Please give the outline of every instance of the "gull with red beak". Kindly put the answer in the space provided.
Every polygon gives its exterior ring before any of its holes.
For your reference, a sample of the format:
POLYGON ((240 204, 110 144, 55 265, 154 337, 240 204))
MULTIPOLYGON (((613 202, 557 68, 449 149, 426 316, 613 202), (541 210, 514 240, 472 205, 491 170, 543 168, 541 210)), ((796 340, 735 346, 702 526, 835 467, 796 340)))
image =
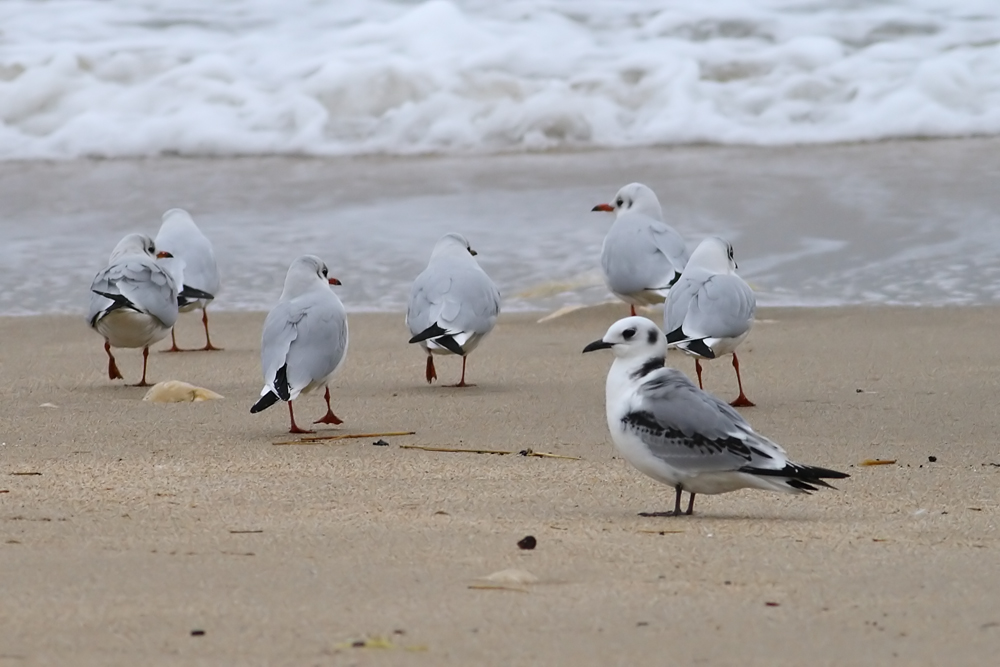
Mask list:
POLYGON ((148 386, 146 375, 149 346, 164 338, 177 319, 179 286, 171 272, 156 261, 157 252, 154 240, 144 234, 130 234, 120 241, 110 256, 108 266, 96 275, 91 286, 91 295, 87 318, 88 324, 105 339, 105 350, 109 359, 108 373, 110 379, 123 379, 110 348, 143 348, 143 376, 137 386, 148 386))
POLYGON ((450 233, 440 239, 434 247, 427 267, 416 279, 412 287, 405 321, 412 335, 408 343, 419 343, 427 355, 425 378, 429 384, 437 377, 432 354, 454 354, 462 357, 462 377, 455 387, 473 386, 465 382, 466 358, 494 328, 500 309, 500 293, 496 286, 474 258, 476 253, 462 234, 450 233))
POLYGON ((686 244, 678 232, 662 221, 662 210, 654 191, 640 183, 632 183, 621 188, 612 204, 599 204, 591 210, 616 213, 616 218, 604 240, 601 256, 601 263, 606 283, 610 291, 631 306, 631 314, 635 316, 635 307, 663 303, 671 287, 679 278, 688 259, 686 244))
MULTIPOLYGON (((207 343, 200 350, 212 351, 221 349, 214 346, 210 340, 208 324, 207 308, 218 293, 221 285, 220 276, 212 245, 185 210, 174 207, 162 215, 162 223, 154 242, 159 251, 168 253, 177 260, 175 274, 181 273, 183 280, 178 282, 181 288, 179 312, 187 312, 197 309, 202 309, 202 320, 207 343)), ((188 351, 177 347, 175 334, 171 329, 172 345, 168 352, 188 351)))
POLYGON ((317 256, 305 255, 293 261, 287 272, 282 293, 277 304, 269 313, 263 327, 261 346, 261 361, 265 385, 258 400, 250 409, 251 414, 261 412, 280 400, 287 402, 291 422, 290 433, 311 433, 295 424, 292 402, 300 395, 321 388, 325 388, 326 414, 314 423, 337 424, 343 423, 331 410, 328 383, 344 361, 348 345, 348 328, 345 308, 329 285, 341 285, 339 280, 329 277, 326 264, 317 256))

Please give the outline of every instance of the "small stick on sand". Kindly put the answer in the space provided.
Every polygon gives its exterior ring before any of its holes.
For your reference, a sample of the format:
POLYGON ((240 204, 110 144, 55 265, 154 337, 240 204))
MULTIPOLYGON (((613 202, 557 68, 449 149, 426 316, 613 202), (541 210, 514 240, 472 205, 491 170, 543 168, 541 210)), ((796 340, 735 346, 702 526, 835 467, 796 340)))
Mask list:
POLYGON ((415 449, 425 451, 438 452, 461 453, 489 454, 502 455, 507 455, 515 453, 511 451, 495 450, 439 447, 416 445, 400 445, 399 447, 403 449, 415 449))
POLYGON ((498 590, 528 593, 527 589, 509 586, 490 584, 472 584, 467 587, 474 590, 498 590))
POLYGON ((364 434, 344 434, 325 436, 314 436, 304 437, 298 440, 282 441, 273 442, 272 445, 291 445, 314 444, 320 444, 321 441, 378 437, 390 437, 410 435, 416 434, 412 431, 402 432, 368 433, 364 434))
POLYGON ((521 455, 528 457, 534 457, 551 458, 571 460, 582 460, 581 457, 540 452, 535 452, 529 448, 518 453, 521 455))

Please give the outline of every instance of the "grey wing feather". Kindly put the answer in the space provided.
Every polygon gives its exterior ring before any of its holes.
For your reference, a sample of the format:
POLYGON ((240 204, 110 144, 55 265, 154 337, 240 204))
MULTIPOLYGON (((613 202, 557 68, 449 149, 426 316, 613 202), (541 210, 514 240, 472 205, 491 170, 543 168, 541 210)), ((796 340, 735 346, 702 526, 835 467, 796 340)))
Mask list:
POLYGON ((428 266, 413 283, 407 316, 407 320, 411 333, 416 335, 435 323, 449 331, 482 334, 488 333, 494 327, 500 308, 500 294, 494 283, 475 262, 455 261, 451 258, 443 258, 428 266))
POLYGON ((696 297, 707 276, 701 275, 701 271, 686 271, 671 289, 664 308, 664 330, 668 335, 679 327, 683 327, 691 304, 696 297))
POLYGON ((745 466, 767 469, 782 469, 787 461, 784 449, 753 431, 749 423, 726 403, 699 389, 684 375, 677 370, 668 368, 651 374, 639 389, 640 402, 623 419, 623 426, 634 431, 658 458, 678 469, 694 472, 704 472, 737 470, 745 466))
POLYGON ((685 241, 675 229, 665 223, 657 221, 651 227, 653 242, 670 261, 677 273, 682 273, 689 259, 689 255, 685 241))
POLYGON ((121 259, 97 274, 92 282, 90 303, 88 311, 88 322, 91 322, 113 303, 110 300, 93 292, 98 291, 110 294, 120 294, 142 311, 150 314, 158 319, 167 327, 173 326, 177 318, 177 294, 178 288, 172 276, 152 259, 140 256, 128 256, 121 259))
POLYGON ((312 382, 322 380, 334 372, 345 356, 348 343, 346 311, 336 295, 328 291, 314 290, 287 302, 280 302, 269 314, 265 321, 262 337, 261 359, 265 382, 272 388, 278 370, 287 364, 286 375, 291 395, 295 396, 312 382))
POLYGON ((214 296, 218 294, 221 284, 219 271, 212 244, 197 228, 182 230, 170 228, 160 230, 155 239, 156 249, 169 252, 177 258, 183 259, 185 264, 184 275, 186 284, 214 296))
POLYGON ((687 310, 687 314, 683 322, 683 331, 691 338, 737 337, 749 330, 753 320, 756 302, 754 293, 744 280, 735 275, 717 274, 705 281, 687 310))

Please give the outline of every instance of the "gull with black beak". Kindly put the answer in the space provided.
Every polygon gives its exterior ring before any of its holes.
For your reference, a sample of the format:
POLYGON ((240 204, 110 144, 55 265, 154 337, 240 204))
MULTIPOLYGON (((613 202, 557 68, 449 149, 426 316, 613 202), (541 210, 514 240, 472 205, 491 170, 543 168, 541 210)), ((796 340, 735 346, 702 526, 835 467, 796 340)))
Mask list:
POLYGON ((434 247, 427 267, 415 280, 411 290, 406 318, 406 323, 411 333, 410 344, 419 343, 427 355, 425 378, 429 384, 437 377, 433 359, 434 354, 454 354, 462 357, 462 375, 455 387, 475 386, 465 383, 466 358, 494 328, 500 309, 500 293, 496 286, 474 258, 476 254, 464 236, 455 232, 443 236, 434 247))
MULTIPOLYGON (((175 260, 175 274, 182 276, 179 308, 180 312, 202 309, 202 320, 207 343, 199 350, 210 351, 221 350, 212 344, 209 334, 207 308, 218 293, 221 285, 220 275, 212 244, 197 226, 188 212, 178 207, 165 212, 162 217, 162 223, 154 242, 159 251, 169 253, 175 260)), ((175 332, 171 330, 172 346, 167 352, 189 351, 177 347, 175 332)))
POLYGON ((702 241, 694 251, 680 279, 671 290, 664 309, 664 326, 669 347, 676 347, 695 358, 699 387, 703 388, 701 359, 715 359, 731 353, 739 388, 739 395, 730 405, 737 407, 750 407, 755 406, 744 393, 736 349, 747 337, 754 321, 756 300, 753 291, 745 281, 735 273, 737 267, 731 245, 720 237, 709 237, 702 241))
POLYGON ((606 283, 610 291, 631 306, 631 315, 636 315, 635 307, 663 303, 672 286, 679 278, 688 260, 688 253, 684 240, 674 228, 663 222, 662 210, 654 191, 640 183, 632 183, 621 188, 617 194, 613 204, 599 204, 591 210, 613 212, 617 215, 602 245, 601 263, 606 283))
POLYGON ((157 254, 155 243, 149 236, 141 234, 129 234, 118 243, 110 257, 108 266, 96 275, 91 286, 91 295, 87 317, 88 325, 105 338, 105 350, 109 358, 108 373, 110 379, 123 379, 110 348, 143 348, 143 377, 136 386, 148 386, 146 375, 149 347, 164 338, 178 318, 178 298, 179 286, 171 272, 156 260, 157 254))
POLYGON ((292 403, 299 395, 321 388, 325 388, 326 414, 314 423, 337 424, 343 423, 331 410, 328 383, 345 359, 348 343, 348 328, 345 308, 329 285, 341 285, 339 280, 329 277, 327 265, 317 256, 305 255, 294 260, 288 269, 279 303, 269 312, 263 327, 261 346, 261 362, 265 384, 259 399, 250 409, 251 414, 261 412, 280 400, 287 402, 290 416, 290 433, 312 433, 296 425, 292 403))
POLYGON ((643 317, 628 317, 613 324, 603 338, 586 346, 583 353, 610 348, 615 358, 606 380, 606 415, 614 446, 626 460, 645 474, 675 489, 675 505, 673 511, 639 514, 643 516, 672 516, 692 513, 695 495, 724 493, 745 488, 791 493, 809 493, 821 487, 833 488, 823 480, 847 478, 847 473, 791 462, 780 446, 754 431, 748 422, 728 404, 698 388, 680 371, 665 366, 667 340, 655 323, 643 317), (690 493, 686 511, 681 511, 681 498, 684 491, 690 493))

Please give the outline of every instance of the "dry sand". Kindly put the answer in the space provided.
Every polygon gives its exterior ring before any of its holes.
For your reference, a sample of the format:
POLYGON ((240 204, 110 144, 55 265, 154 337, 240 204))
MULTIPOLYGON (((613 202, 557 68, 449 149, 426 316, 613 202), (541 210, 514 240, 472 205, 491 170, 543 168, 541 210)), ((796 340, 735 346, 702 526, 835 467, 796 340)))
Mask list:
MULTIPOLYGON (((1000 308, 766 310, 740 355, 749 395, 759 406, 742 411, 757 429, 785 446, 795 460, 849 471, 839 490, 797 497, 746 491, 698 499, 694 518, 644 519, 637 512, 669 508, 672 491, 644 477, 614 455, 605 424, 602 389, 611 355, 579 353, 625 310, 619 306, 590 309, 540 325, 532 315, 508 315, 469 362, 471 390, 425 385, 422 354, 407 344, 401 315, 353 315, 350 356, 332 391, 344 433, 415 430, 415 436, 387 438, 391 447, 372 447, 373 438, 315 445, 273 446, 286 437, 287 411, 280 405, 253 417, 247 412, 259 391, 258 340, 263 314, 215 315, 213 338, 225 352, 150 355, 151 380, 182 379, 224 394, 222 401, 164 405, 141 402, 144 391, 108 381, 101 341, 76 317, 1 318, 0 332, 0 665, 361 664, 993 665, 1000 646, 998 387, 1000 308), (401 444, 533 450, 583 457, 579 460, 408 451, 401 444), (470 588, 480 577, 509 567, 531 571, 540 581, 503 590, 470 588), (350 641, 382 637, 385 648, 350 648, 350 641), (866 458, 897 458, 895 466, 857 467, 866 458), (539 541, 535 551, 520 551, 516 542, 529 533, 539 541)), ((707 388, 731 399, 736 385, 727 359, 707 366, 707 388)), ((129 382, 138 379, 140 354, 121 350, 118 360, 129 382)), ((198 318, 188 315, 179 324, 182 345, 200 341, 198 318)), ((300 421, 323 414, 320 396, 299 400, 300 421)), ((455 381, 460 363, 452 358, 437 364, 442 381, 455 381)), ((692 373, 692 360, 671 356, 672 363, 692 373)))

